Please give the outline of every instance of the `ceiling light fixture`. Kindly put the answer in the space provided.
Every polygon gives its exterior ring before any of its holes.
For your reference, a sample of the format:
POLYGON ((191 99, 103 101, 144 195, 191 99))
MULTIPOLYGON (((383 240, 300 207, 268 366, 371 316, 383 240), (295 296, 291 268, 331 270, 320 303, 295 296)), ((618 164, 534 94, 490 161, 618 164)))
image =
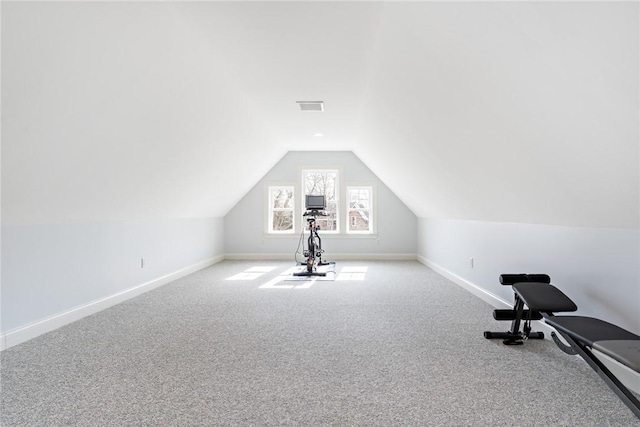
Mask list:
POLYGON ((320 112, 324 111, 323 102, 324 101, 296 101, 296 102, 299 106, 301 111, 310 112, 320 112))

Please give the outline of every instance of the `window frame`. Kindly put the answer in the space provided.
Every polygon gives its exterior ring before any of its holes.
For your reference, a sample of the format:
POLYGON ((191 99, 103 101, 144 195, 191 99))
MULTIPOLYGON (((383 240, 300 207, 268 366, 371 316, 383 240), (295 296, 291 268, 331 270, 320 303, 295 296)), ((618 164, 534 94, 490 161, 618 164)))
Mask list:
MULTIPOLYGON (((313 166, 301 167, 299 176, 301 187, 300 186, 301 202, 301 215, 305 212, 306 188, 305 177, 306 173, 312 172, 335 173, 334 198, 330 203, 335 203, 336 213, 335 212, 336 230, 330 230, 322 227, 320 231, 324 234, 335 235, 341 234, 341 212, 340 198, 342 190, 340 186, 342 172, 340 168, 326 165, 328 166, 313 166)), ((308 230, 307 225, 304 220, 301 220, 302 227, 304 231, 308 230)))
POLYGON ((291 184, 269 184, 266 186, 267 196, 267 202, 266 229, 266 233, 272 235, 288 235, 297 233, 296 227, 297 223, 296 218, 296 201, 295 197, 296 191, 295 185, 291 184), (273 191, 279 189, 290 190, 292 195, 291 202, 292 200, 292 207, 288 208, 274 208, 273 191), (292 224, 291 229, 285 230, 274 230, 273 228, 274 212, 291 212, 292 224))
POLYGON ((345 191, 345 210, 346 222, 345 220, 346 228, 345 233, 353 235, 372 235, 376 233, 376 224, 375 220, 376 216, 375 207, 375 188, 371 185, 347 185, 345 191), (350 219, 350 212, 361 210, 363 209, 353 209, 350 207, 351 201, 351 190, 368 190, 369 194, 369 208, 367 209, 369 214, 369 225, 368 230, 351 230, 352 225, 350 219))

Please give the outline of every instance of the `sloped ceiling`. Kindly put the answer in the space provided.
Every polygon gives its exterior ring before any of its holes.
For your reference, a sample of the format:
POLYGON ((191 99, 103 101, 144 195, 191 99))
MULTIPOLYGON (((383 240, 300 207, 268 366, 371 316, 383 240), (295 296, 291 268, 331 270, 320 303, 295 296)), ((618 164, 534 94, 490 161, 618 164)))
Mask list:
POLYGON ((363 160, 418 216, 638 229, 640 216, 639 91, 638 3, 364 2, 64 2, 2 2, 2 222, 44 222, 223 216, 289 150, 350 150, 363 160), (324 100, 324 113, 301 113, 295 103, 301 100, 324 100))

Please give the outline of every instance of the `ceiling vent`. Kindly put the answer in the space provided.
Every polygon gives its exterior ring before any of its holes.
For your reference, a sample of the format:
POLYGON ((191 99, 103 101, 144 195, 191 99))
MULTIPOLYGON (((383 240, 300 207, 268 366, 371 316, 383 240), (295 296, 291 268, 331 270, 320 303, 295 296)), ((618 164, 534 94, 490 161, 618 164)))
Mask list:
POLYGON ((296 101, 299 106, 301 111, 310 112, 320 112, 324 111, 323 102, 324 101, 296 101))

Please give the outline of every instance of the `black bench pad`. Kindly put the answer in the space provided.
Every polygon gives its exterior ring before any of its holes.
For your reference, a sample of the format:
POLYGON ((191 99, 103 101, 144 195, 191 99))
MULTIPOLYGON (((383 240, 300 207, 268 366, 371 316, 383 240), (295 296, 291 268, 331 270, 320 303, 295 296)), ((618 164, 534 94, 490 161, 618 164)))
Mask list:
POLYGON ((639 372, 640 372, 640 336, 605 321, 595 318, 579 316, 555 316, 545 318, 545 322, 552 326, 559 331, 584 344, 600 351, 605 354, 639 372))
POLYGON ((634 334, 617 326, 602 320, 594 318, 581 316, 555 316, 544 319, 544 321, 558 330, 591 347, 593 346, 594 342, 613 340, 640 340, 640 336, 634 334))
POLYGON ((514 291, 525 303, 531 310, 543 312, 572 312, 577 310, 576 304, 561 291, 552 285, 544 283, 532 282, 521 282, 511 285, 514 291))
POLYGON ((640 373, 640 340, 612 340, 610 341, 602 341, 594 342, 593 348, 615 359, 629 367, 635 371, 640 373))
POLYGON ((510 286, 516 283, 525 282, 533 282, 550 284, 551 282, 550 276, 546 274, 502 274, 499 276, 499 280, 502 285, 508 285, 510 286))

